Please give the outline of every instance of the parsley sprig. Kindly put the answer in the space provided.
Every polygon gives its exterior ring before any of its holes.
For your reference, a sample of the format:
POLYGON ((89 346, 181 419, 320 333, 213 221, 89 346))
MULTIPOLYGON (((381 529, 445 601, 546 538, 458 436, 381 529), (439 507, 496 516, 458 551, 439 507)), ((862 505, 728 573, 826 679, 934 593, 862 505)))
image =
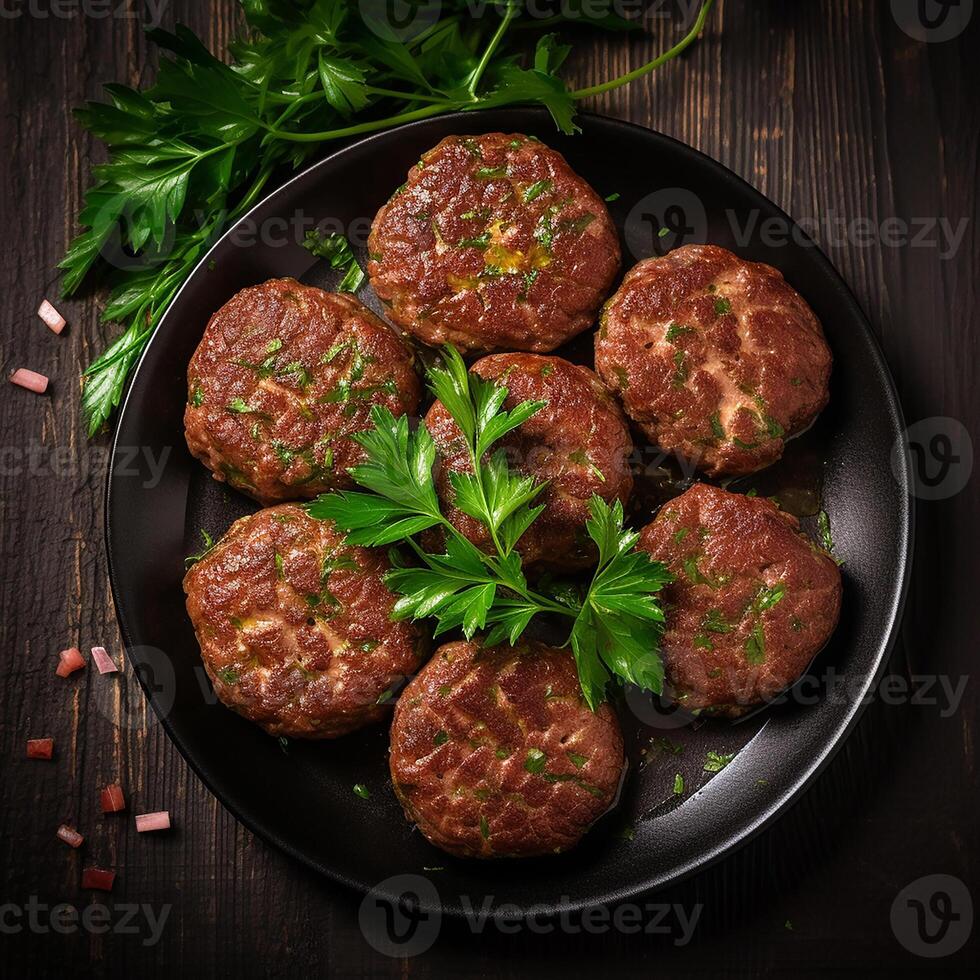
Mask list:
MULTIPOLYGON (((112 289, 101 319, 126 325, 124 331, 85 369, 82 408, 90 435, 100 430, 118 405, 130 370, 183 282, 217 238, 256 202, 276 172, 300 166, 325 142, 349 138, 453 111, 532 103, 546 106, 562 132, 574 132, 575 103, 640 77, 681 53, 700 33, 713 0, 704 0, 690 32, 667 52, 626 74, 580 90, 569 90, 558 73, 570 49, 542 31, 573 21, 611 30, 636 29, 639 25, 614 13, 612 0, 564 3, 556 17, 534 17, 514 0, 487 5, 482 16, 473 16, 468 0, 443 0, 436 16, 419 16, 415 30, 398 31, 384 23, 384 5, 345 0, 242 0, 248 35, 230 46, 230 65, 218 60, 188 28, 149 31, 149 37, 164 51, 155 85, 142 91, 113 83, 106 86, 107 103, 90 103, 77 114, 84 127, 108 146, 108 162, 96 166, 78 221, 83 228, 61 262, 64 295, 74 294, 89 277, 103 279, 112 289), (517 56, 526 37, 539 33, 529 65, 521 68, 517 56)), ((357 289, 359 275, 349 263, 343 288, 357 289)))
POLYGON ((336 288, 338 292, 357 293, 364 281, 365 275, 353 252, 351 245, 346 237, 338 233, 325 234, 317 229, 311 229, 306 235, 302 246, 312 254, 327 261, 332 269, 342 271, 342 277, 336 288))
POLYGON ((575 657, 585 701, 593 708, 603 700, 611 676, 660 694, 664 675, 658 651, 664 617, 655 595, 670 578, 665 567, 634 547, 639 534, 624 528, 623 506, 592 497, 586 530, 598 549, 598 565, 588 589, 576 590, 559 581, 543 579, 533 587, 528 583, 516 545, 545 506, 536 501, 546 485, 510 470, 505 452, 493 446, 544 407, 542 402, 526 401, 505 410, 508 389, 469 372, 457 350, 446 347, 442 366, 433 365, 428 372, 430 388, 458 425, 467 446, 472 472, 451 474, 456 507, 486 526, 493 547, 483 552, 461 534, 443 514, 432 477, 437 448, 424 423, 412 431, 406 417, 396 418, 382 405, 372 408, 373 428, 354 437, 366 451, 366 461, 348 471, 363 491, 345 491, 322 495, 307 506, 312 517, 332 520, 347 533, 348 543, 369 546, 403 545, 415 561, 409 565, 404 552, 393 551, 393 565, 386 582, 399 596, 392 615, 400 619, 434 618, 436 636, 458 628, 469 638, 486 629, 485 643, 515 642, 536 616, 547 615, 573 620, 567 640, 575 657), (445 548, 440 554, 426 550, 416 536, 433 529, 441 530, 445 548))

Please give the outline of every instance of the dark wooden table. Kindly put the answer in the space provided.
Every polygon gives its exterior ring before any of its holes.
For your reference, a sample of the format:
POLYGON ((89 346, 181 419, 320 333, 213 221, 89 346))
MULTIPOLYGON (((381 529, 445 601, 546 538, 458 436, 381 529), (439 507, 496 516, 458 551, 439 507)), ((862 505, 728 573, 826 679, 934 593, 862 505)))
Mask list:
MULTIPOLYGON (((99 296, 61 304, 72 326, 60 339, 46 331, 33 314, 42 296, 56 296, 54 268, 71 234, 94 149, 69 112, 111 79, 140 84, 152 77, 154 60, 135 20, 81 15, 104 5, 3 3, 24 16, 0 19, 4 259, 0 271, 3 370, 31 366, 53 376, 51 393, 40 398, 5 384, 0 391, 3 567, 0 663, 0 969, 5 977, 84 973, 101 976, 414 975, 813 975, 847 971, 865 976, 924 971, 976 976, 977 937, 948 957, 919 958, 902 946, 889 921, 899 890, 927 874, 955 875, 980 899, 977 834, 978 787, 976 662, 978 497, 975 482, 946 499, 919 502, 915 575, 890 674, 907 682, 927 674, 967 688, 956 706, 939 689, 875 700, 829 770, 778 824, 725 862, 651 901, 704 906, 690 944, 678 946, 678 935, 501 935, 445 925, 434 948, 410 960, 387 959, 365 942, 358 925, 359 898, 312 874, 243 829, 199 782, 151 717, 134 684, 106 699, 92 670, 70 684, 54 676, 55 653, 67 645, 120 647, 106 575, 102 527, 107 438, 86 442, 78 422, 79 370, 108 333, 97 321, 99 296), (110 933, 66 928, 56 903, 90 904, 79 888, 80 867, 91 859, 118 869, 110 933), (164 838, 142 839, 97 815, 97 788, 120 777, 136 810, 171 809, 177 828, 164 838), (24 740, 35 733, 57 737, 55 763, 26 761, 24 740), (60 822, 76 823, 88 836, 84 854, 70 851, 53 839, 60 822), (122 923, 128 903, 145 903, 163 927, 157 943, 144 909, 122 923)), ((980 11, 962 34, 945 42, 914 40, 898 23, 916 5, 882 0, 720 0, 703 39, 680 63, 597 102, 596 110, 644 124, 684 140, 731 167, 797 218, 809 219, 815 236, 863 303, 892 367, 909 422, 951 416, 977 433, 978 173, 980 11), (963 234, 955 246, 942 229, 963 234)), ((580 35, 571 71, 578 82, 616 74, 679 35, 676 18, 652 18, 649 38, 627 41, 580 35)), ((220 51, 238 25, 235 0, 170 0, 162 24, 186 23, 220 51)), ((949 424, 930 421, 920 442, 949 424)), ((145 4, 112 2, 112 9, 141 10, 145 4)))

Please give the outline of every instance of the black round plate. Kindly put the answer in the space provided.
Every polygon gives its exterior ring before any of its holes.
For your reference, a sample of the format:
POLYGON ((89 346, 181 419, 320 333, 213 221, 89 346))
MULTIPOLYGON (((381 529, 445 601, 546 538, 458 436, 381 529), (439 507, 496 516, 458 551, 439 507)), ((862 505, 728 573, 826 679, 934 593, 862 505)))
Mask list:
MULTIPOLYGON (((468 113, 413 124, 363 140, 312 166, 260 203, 205 256, 171 306, 139 364, 118 423, 108 486, 107 537, 112 588, 129 657, 157 714, 180 751, 217 797, 250 829, 332 878, 366 891, 404 873, 429 875, 444 912, 456 914, 492 895, 495 902, 549 910, 612 902, 672 882, 716 860, 773 821, 820 771, 853 727, 895 636, 908 576, 912 528, 905 463, 891 465, 892 448, 905 428, 892 382, 866 320, 849 290, 827 260, 778 208, 720 164, 668 137, 620 122, 585 115, 580 135, 561 137, 543 111, 527 109, 468 113), (184 556, 196 550, 200 527, 217 536, 256 505, 215 481, 187 452, 182 429, 186 367, 210 315, 239 289, 286 274, 329 288, 337 281, 300 243, 312 224, 348 233, 362 259, 369 221, 423 152, 448 134, 499 131, 528 133, 559 149, 600 194, 614 197, 609 206, 624 238, 624 265, 689 241, 710 241, 776 266, 812 305, 824 325, 835 359, 830 405, 813 429, 793 442, 785 460, 758 481, 758 492, 785 494, 812 515, 814 494, 822 491, 845 581, 843 616, 835 635, 790 698, 739 723, 692 723, 630 699, 622 713, 637 716, 631 770, 618 807, 570 854, 525 863, 454 860, 432 848, 404 819, 387 780, 387 729, 382 726, 333 741, 284 745, 215 702, 184 607, 181 584, 184 556), (703 771, 707 751, 739 754, 721 773, 703 771), (676 771, 685 777, 685 793, 672 793, 676 771), (352 793, 355 782, 369 787, 369 800, 352 793)), ((588 357, 588 336, 570 351, 588 357)), ((649 506, 632 515, 639 523, 650 519, 649 506)), ((378 308, 369 288, 361 298, 378 308)))

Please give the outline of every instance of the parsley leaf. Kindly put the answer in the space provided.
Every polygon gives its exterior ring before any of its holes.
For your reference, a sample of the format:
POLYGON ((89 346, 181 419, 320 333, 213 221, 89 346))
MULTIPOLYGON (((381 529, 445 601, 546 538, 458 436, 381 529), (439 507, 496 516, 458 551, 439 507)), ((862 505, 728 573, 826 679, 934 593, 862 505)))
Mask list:
POLYGON ((189 569, 194 564, 202 559, 212 551, 216 544, 210 533, 203 528, 199 530, 202 540, 202 547, 198 552, 188 556, 185 559, 185 568, 189 569))
POLYGON ((540 403, 524 403, 507 413, 502 407, 508 391, 469 373, 457 350, 446 348, 443 367, 429 368, 430 387, 445 401, 466 436, 475 472, 458 476, 458 503, 486 525, 498 546, 494 555, 482 553, 442 515, 432 476, 436 447, 424 424, 411 431, 406 417, 395 419, 388 409, 376 405, 372 410, 373 429, 353 436, 365 449, 366 461, 350 469, 351 478, 369 493, 349 491, 324 495, 306 506, 313 517, 334 520, 352 544, 381 545, 405 542, 421 563, 409 566, 399 561, 387 576, 388 585, 401 596, 394 608, 395 618, 436 618, 435 635, 460 627, 468 638, 491 626, 487 642, 516 641, 536 613, 566 609, 552 598, 529 591, 515 544, 541 509, 530 505, 543 486, 511 472, 502 453, 486 460, 481 457, 495 442, 540 409, 540 403), (424 551, 412 536, 438 525, 445 535, 445 551, 441 554, 424 551))
POLYGON ((834 556, 834 551, 835 545, 832 536, 829 517, 825 510, 820 510, 817 516, 817 524, 823 549, 838 565, 842 565, 843 561, 834 556))
POLYGON ((734 758, 737 753, 718 753, 712 750, 707 752, 706 759, 703 767, 703 771, 708 772, 719 772, 729 764, 734 758))
POLYGON ((588 533, 599 549, 599 565, 576 620, 570 639, 579 670, 584 695, 591 708, 602 701, 610 674, 624 681, 659 694, 663 687, 663 664, 657 652, 663 630, 664 614, 654 595, 672 579, 663 564, 652 560, 647 553, 634 549, 639 533, 623 528, 623 505, 618 501, 611 507, 594 495, 590 504, 592 517, 586 524, 588 533))
POLYGON ((529 587, 516 544, 544 507, 534 502, 545 486, 510 469, 504 451, 491 452, 496 443, 539 411, 543 403, 526 401, 506 410, 507 388, 470 373, 457 350, 446 347, 441 364, 428 367, 429 386, 455 420, 468 449, 473 472, 452 474, 456 507, 486 526, 494 547, 484 552, 462 535, 443 514, 431 475, 437 448, 424 423, 412 431, 405 416, 396 419, 388 409, 375 405, 370 416, 374 428, 353 436, 365 450, 365 461, 348 471, 361 490, 329 493, 305 505, 313 518, 334 520, 350 544, 381 546, 401 543, 415 560, 409 565, 403 553, 393 548, 386 583, 397 596, 392 616, 397 619, 435 619, 434 636, 459 628, 468 639, 485 630, 484 644, 515 643, 537 614, 548 613, 574 620, 568 640, 578 667, 583 696, 593 710, 604 698, 609 681, 614 678, 660 693, 663 685, 663 668, 658 652, 665 617, 655 595, 671 578, 664 565, 635 548, 639 534, 625 528, 621 502, 610 505, 594 495, 586 528, 599 553, 597 570, 584 596, 546 577, 529 587), (428 552, 416 539, 416 534, 435 528, 442 533, 444 552, 428 552))
POLYGON ((744 651, 746 659, 749 663, 756 665, 764 663, 766 658, 765 637, 761 622, 756 621, 744 645, 744 651))
POLYGON ((326 234, 314 229, 306 233, 303 245, 310 253, 327 260, 332 269, 344 269, 344 274, 337 288, 339 292, 356 293, 363 283, 365 275, 358 262, 346 237, 337 233, 326 234))
POLYGON ((772 608, 780 602, 785 594, 786 588, 784 583, 780 582, 772 587, 762 586, 753 603, 755 610, 759 612, 772 608))
POLYGON ((351 469, 350 473, 356 482, 372 493, 346 491, 321 496, 308 505, 309 512, 314 518, 334 520, 348 532, 347 540, 350 544, 376 546, 392 544, 443 522, 431 474, 436 451, 434 442, 424 425, 411 433, 406 417, 395 418, 387 407, 376 405, 370 410, 374 428, 353 436, 367 450, 367 461, 351 469))
POLYGON ((466 440, 473 473, 452 473, 451 481, 456 494, 455 505, 465 513, 484 523, 502 557, 510 555, 518 540, 543 509, 543 505, 532 504, 546 485, 537 483, 531 478, 510 472, 505 452, 499 451, 486 460, 485 456, 495 443, 536 414, 546 403, 539 401, 524 401, 508 411, 503 408, 508 392, 507 387, 492 383, 469 371, 455 347, 446 347, 443 356, 444 367, 432 367, 429 372, 430 388, 455 420, 466 440))

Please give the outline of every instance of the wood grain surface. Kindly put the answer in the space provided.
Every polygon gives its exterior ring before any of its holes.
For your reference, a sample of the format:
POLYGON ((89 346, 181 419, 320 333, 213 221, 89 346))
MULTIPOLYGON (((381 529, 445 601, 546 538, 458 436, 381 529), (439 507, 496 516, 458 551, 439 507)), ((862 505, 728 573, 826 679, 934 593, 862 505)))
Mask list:
MULTIPOLYGON (((71 109, 111 80, 142 84, 153 77, 155 61, 136 19, 53 16, 58 4, 4 1, 4 11, 23 9, 24 16, 0 18, 0 129, 2 150, 0 312, 4 371, 26 365, 53 377, 50 393, 40 398, 5 383, 0 390, 2 597, 0 665, 0 970, 3 976, 540 976, 612 973, 634 976, 892 975, 917 971, 976 977, 978 939, 946 958, 920 958, 904 949, 889 926, 891 905, 902 887, 928 873, 955 875, 980 899, 977 830, 976 548, 980 519, 976 481, 949 499, 919 502, 914 580, 890 674, 907 679, 921 675, 970 678, 959 705, 874 702, 831 766, 796 806, 768 832, 705 874, 648 901, 704 905, 693 939, 682 947, 675 935, 501 934, 446 925, 432 949, 412 959, 388 959, 365 942, 358 924, 359 897, 316 876, 245 831, 195 777, 151 716, 128 668, 118 684, 106 685, 92 669, 66 682, 53 674, 58 649, 102 643, 123 660, 106 577, 102 518, 108 439, 85 440, 79 420, 79 371, 111 332, 98 322, 99 295, 60 304, 71 326, 57 338, 34 315, 42 296, 56 297, 56 272, 98 149, 72 120, 71 109), (92 862, 119 871, 109 906, 143 902, 167 918, 154 945, 142 910, 127 930, 58 932, 41 912, 31 928, 29 903, 88 905, 92 895, 79 889, 80 868, 92 862), (168 835, 136 836, 131 814, 168 807, 176 826, 168 835), (103 819, 97 789, 117 779, 127 788, 129 814, 103 819), (27 737, 54 736, 57 756, 49 764, 24 758, 27 737), (71 851, 53 837, 61 822, 76 825, 88 838, 81 851, 71 851)), ((662 130, 725 163, 798 219, 816 220, 815 236, 857 295, 885 349, 909 422, 939 416, 957 418, 978 436, 978 141, 980 132, 979 11, 965 32, 946 43, 921 43, 901 30, 886 0, 719 0, 703 38, 684 58, 649 78, 596 100, 592 109, 662 130), (835 219, 867 219, 875 230, 887 220, 967 222, 957 249, 921 239, 900 246, 879 232, 848 242, 835 233, 835 219)), ((679 36, 678 3, 657 3, 645 38, 620 39, 578 30, 570 73, 580 83, 610 76, 646 59, 679 36)), ((239 26, 235 0, 169 0, 162 25, 184 22, 220 52, 239 26)), ((134 11, 145 5, 113 1, 112 9, 134 11)))

